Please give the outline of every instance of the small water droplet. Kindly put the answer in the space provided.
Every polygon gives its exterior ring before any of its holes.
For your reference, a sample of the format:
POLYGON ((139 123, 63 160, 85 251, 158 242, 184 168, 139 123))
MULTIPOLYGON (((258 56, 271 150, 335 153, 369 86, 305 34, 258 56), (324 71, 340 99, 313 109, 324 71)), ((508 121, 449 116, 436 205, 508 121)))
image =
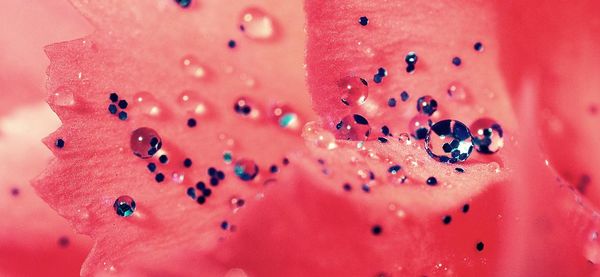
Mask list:
POLYGON ((461 84, 457 82, 453 82, 451 83, 450 83, 447 89, 447 93, 449 97, 453 100, 460 101, 466 101, 468 97, 468 93, 466 88, 461 84))
POLYGON ((183 174, 185 173, 177 172, 173 172, 171 177, 173 182, 177 184, 179 184, 183 183, 185 175, 183 174))
POLYGON ((259 171, 258 165, 252 160, 248 159, 239 159, 241 160, 237 160, 234 166, 234 171, 237 177, 238 176, 241 180, 246 181, 250 181, 254 179, 257 175, 259 171))
POLYGON ((59 106, 73 106, 75 103, 74 97, 72 89, 64 86, 62 86, 58 88, 49 96, 49 103, 59 106))
POLYGON ((183 70, 187 75, 192 77, 196 79, 202 79, 206 77, 207 73, 207 71, 205 67, 199 62, 197 58, 191 55, 185 55, 181 60, 181 66, 183 70))
POLYGON ((340 90, 341 102, 348 106, 356 106, 364 104, 368 96, 369 90, 367 81, 361 78, 349 76, 344 78, 339 81, 338 86, 340 90))
POLYGON ((242 11, 240 18, 240 29, 248 38, 256 40, 266 40, 270 39, 274 37, 276 31, 274 19, 269 15, 261 9, 254 7, 249 7, 242 11))
POLYGON ((463 162, 469 157, 473 149, 473 144, 470 132, 467 126, 460 122, 455 120, 443 120, 433 124, 425 140, 425 145, 427 153, 433 158, 441 162, 450 163, 463 162))
POLYGON ((235 214, 240 208, 242 208, 245 204, 245 200, 237 196, 232 196, 229 202, 232 209, 235 214))
POLYGON ((501 126, 494 120, 490 118, 480 118, 471 124, 470 128, 472 132, 473 138, 473 143, 477 151, 484 154, 491 154, 495 153, 501 149, 504 145, 503 140, 503 131, 501 126))
POLYGON ((409 124, 408 128, 411 135, 413 137, 418 140, 421 140, 426 138, 429 131, 430 127, 432 124, 432 122, 428 116, 422 114, 418 114, 412 118, 409 122, 409 124))
POLYGON ((271 116, 274 122, 280 127, 284 129, 294 130, 298 130, 300 125, 300 121, 298 116, 293 109, 286 105, 274 105, 271 110, 271 116))
POLYGON ((315 145, 320 148, 331 150, 337 148, 337 144, 336 144, 334 135, 332 133, 322 129, 322 128, 318 122, 313 121, 307 123, 304 127, 302 132, 302 136, 306 141, 315 145))
POLYGON ((159 103, 152 94, 148 92, 142 91, 135 94, 133 100, 134 98, 134 104, 133 102, 134 107, 140 111, 144 114, 152 117, 156 117, 160 115, 162 111, 159 103))
POLYGON ((126 217, 131 216, 134 212, 136 208, 136 204, 134 200, 134 199, 129 196, 125 195, 124 195, 117 198, 114 203, 113 206, 117 215, 124 217, 126 217))
POLYGON ((162 141, 158 133, 153 129, 145 127, 136 129, 132 132, 130 140, 130 146, 133 152, 133 154, 143 159, 149 158, 153 156, 161 149, 162 145, 162 141))
POLYGON ((247 98, 243 97, 240 97, 235 101, 234 106, 234 111, 238 114, 248 118, 255 119, 259 118, 260 114, 260 112, 258 108, 255 103, 254 103, 247 98))
POLYGON ((207 110, 206 103, 199 98, 197 93, 193 91, 189 90, 184 90, 177 98, 177 102, 186 112, 197 115, 202 115, 206 114, 207 110))
POLYGON ((425 115, 430 116, 437 110, 438 104, 436 100, 432 97, 428 95, 420 97, 417 101, 417 105, 416 107, 418 112, 425 115))
POLYGON ((371 130, 367 119, 362 116, 358 114, 353 114, 344 117, 335 127, 337 131, 335 136, 340 139, 350 140, 361 141, 367 140, 370 134, 371 130))

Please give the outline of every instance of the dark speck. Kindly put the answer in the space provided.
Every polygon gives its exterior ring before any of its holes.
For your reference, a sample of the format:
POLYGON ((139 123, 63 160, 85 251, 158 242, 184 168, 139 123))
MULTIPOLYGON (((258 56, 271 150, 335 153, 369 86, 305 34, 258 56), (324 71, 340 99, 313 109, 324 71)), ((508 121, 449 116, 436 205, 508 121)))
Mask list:
POLYGON ((108 107, 108 111, 112 114, 116 114, 117 112, 117 106, 114 104, 110 104, 108 107))
POLYGON ((278 167, 276 165, 272 165, 270 168, 270 172, 273 173, 277 173, 278 171, 278 167))
POLYGON ((159 158, 160 163, 164 164, 168 162, 168 157, 165 155, 161 155, 159 158))
POLYGON ((195 127, 197 123, 195 119, 191 118, 189 118, 187 122, 187 126, 191 128, 195 127))
POLYGON ((362 186, 362 190, 367 193, 371 192, 370 191, 370 188, 368 184, 363 184, 362 186))
POLYGON ((219 179, 215 177, 211 177, 209 181, 212 187, 213 186, 218 186, 219 182, 219 179))
POLYGON ((455 171, 460 173, 464 173, 466 171, 462 168, 458 167, 454 169, 456 170, 455 171))
POLYGON ((188 158, 186 158, 183 163, 184 165, 184 167, 188 168, 192 166, 192 160, 188 158))
POLYGON ((352 189, 351 185, 348 183, 344 183, 343 185, 343 189, 346 191, 351 191, 352 189))
POLYGON ((480 42, 476 42, 474 45, 474 49, 479 52, 483 51, 483 44, 480 42))
POLYGON ((220 180, 224 180, 225 176, 224 172, 222 171, 217 171, 216 175, 215 176, 220 180))
POLYGON ((452 59, 452 63, 456 66, 460 66, 462 62, 460 58, 461 57, 455 57, 452 59))
POLYGON ((395 107, 396 105, 396 99, 394 98, 389 98, 387 103, 389 107, 395 107))
POLYGON ((404 91, 403 91, 400 96, 401 96, 401 100, 404 102, 405 102, 409 99, 409 95, 408 92, 404 91))
POLYGON ((199 190, 204 190, 206 187, 205 183, 201 181, 197 183, 196 184, 196 188, 199 190))
POLYGON ((180 7, 184 8, 188 8, 191 4, 192 0, 175 0, 175 1, 180 7))
POLYGON ((212 167, 208 168, 207 172, 210 177, 211 175, 211 177, 215 175, 217 172, 216 168, 212 167))
POLYGON ((371 229, 372 234, 378 236, 376 235, 380 235, 382 232, 382 227, 379 225, 374 225, 371 229))
POLYGON ((154 172, 157 168, 156 164, 152 163, 149 163, 147 166, 147 167, 150 172, 154 172))
POLYGON ((221 229, 226 230, 227 230, 227 229, 229 225, 227 221, 222 221, 220 225, 221 229))
POLYGON ((186 191, 186 194, 193 199, 196 199, 196 193, 194 188, 193 187, 189 187, 186 191))
POLYGON ((65 236, 60 236, 58 240, 58 244, 59 246, 64 248, 69 246, 70 242, 69 238, 65 236))
POLYGON ((128 106, 128 102, 125 100, 120 100, 118 103, 119 108, 124 109, 126 109, 128 106))
POLYGON ((201 196, 200 195, 197 199, 197 203, 202 204, 204 204, 206 200, 205 197, 201 196))
POLYGON ((368 123, 367 119, 360 115, 356 114, 354 114, 353 117, 355 122, 362 125, 368 125, 368 123))
POLYGON ((155 178, 156 182, 161 183, 159 182, 163 182, 165 178, 164 174, 160 173, 156 174, 155 178))
POLYGON ((363 16, 359 18, 359 24, 363 26, 366 26, 367 25, 369 20, 368 19, 366 16, 363 16))
POLYGON ((111 93, 109 96, 109 100, 110 98, 111 102, 115 103, 117 102, 119 98, 117 93, 111 93))
POLYGON ((11 190, 11 194, 16 197, 17 196, 21 193, 20 192, 19 188, 13 187, 11 190))
POLYGON ((118 113, 118 115, 119 119, 123 121, 127 120, 128 116, 128 114, 126 112, 122 111, 118 113))
POLYGON ((383 126, 381 129, 382 133, 387 136, 390 135, 390 131, 388 127, 387 126, 383 126))
POLYGON ((449 215, 445 215, 442 220, 445 225, 446 223, 446 225, 451 223, 452 219, 453 218, 449 215))
POLYGON ((470 207, 470 206, 469 204, 465 204, 462 208, 462 212, 465 213, 467 213, 469 211, 470 207))
POLYGON ((480 242, 477 243, 476 246, 477 251, 481 251, 480 252, 484 249, 484 243, 480 241, 480 242))
POLYGON ((237 45, 235 40, 229 40, 228 45, 229 48, 233 48, 232 49, 236 47, 236 45, 237 45))

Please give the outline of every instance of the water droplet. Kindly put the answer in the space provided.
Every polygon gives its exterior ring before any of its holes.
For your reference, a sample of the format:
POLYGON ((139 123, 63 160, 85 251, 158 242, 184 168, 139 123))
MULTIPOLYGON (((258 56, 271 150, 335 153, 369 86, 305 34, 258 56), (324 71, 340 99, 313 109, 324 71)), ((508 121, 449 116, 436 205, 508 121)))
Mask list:
POLYGON ((300 121, 297 114, 287 105, 274 105, 271 110, 271 115, 275 123, 282 128, 287 129, 294 130, 298 130, 300 125, 300 121))
POLYGON ((430 127, 432 124, 432 122, 428 116, 421 114, 419 114, 415 116, 409 121, 409 126, 408 126, 410 134, 417 140, 421 140, 426 138, 429 131, 430 127))
POLYGON ((234 268, 232 269, 231 269, 226 273, 224 277, 245 277, 249 276, 245 273, 245 271, 239 268, 234 268))
POLYGON ((173 172, 171 177, 173 182, 177 184, 179 184, 183 183, 185 176, 183 173, 177 172, 173 172))
POLYGON ((337 144, 336 144, 334 135, 332 133, 322 129, 322 128, 318 122, 313 121, 307 123, 304 127, 302 132, 302 136, 306 141, 315 145, 320 148, 331 150, 337 148, 337 144))
POLYGON ((135 108, 139 109, 142 113, 149 116, 156 117, 160 115, 162 110, 161 110, 159 102, 155 99, 153 95, 148 92, 143 91, 135 94, 133 100, 134 98, 134 103, 135 108))
POLYGON ((425 145, 427 153, 433 158, 441 162, 453 163, 465 161, 470 155, 473 149, 473 144, 470 132, 467 126, 460 122, 455 120, 442 120, 432 125, 430 130, 425 140, 426 144, 425 145))
POLYGON ((73 106, 75 103, 74 97, 72 89, 69 88, 64 86, 62 86, 58 88, 49 96, 48 102, 55 105, 60 106, 73 106))
POLYGON ((584 256, 585 256, 587 260, 596 265, 600 263, 600 247, 599 236, 597 231, 592 231, 588 237, 584 247, 584 256))
POLYGON ((256 119, 260 116, 260 112, 259 110, 253 102, 248 99, 244 97, 240 97, 235 101, 234 106, 234 110, 237 114, 254 119, 256 119))
POLYGON ((273 38, 275 34, 275 23, 271 16, 262 10, 256 7, 249 7, 244 10, 241 14, 240 19, 240 29, 248 38, 256 40, 267 40, 273 38))
POLYGON ((470 128, 472 132, 473 138, 473 143, 477 151, 484 154, 491 154, 495 153, 501 149, 504 145, 503 140, 503 132, 502 128, 495 120, 488 118, 480 118, 471 124, 470 128))
POLYGON ((341 100, 345 105, 350 106, 355 106, 364 104, 368 96, 369 89, 367 81, 361 78, 348 76, 342 79, 338 84, 340 90, 341 100))
POLYGON ((459 101, 463 101, 467 100, 468 97, 468 93, 466 88, 461 84, 457 82, 451 82, 447 89, 447 93, 449 97, 453 100, 459 101))
POLYGON ((249 181, 254 179, 257 175, 259 171, 258 165, 252 160, 248 159, 239 159, 241 160, 237 160, 234 166, 234 171, 237 176, 242 180, 245 181, 249 181))
POLYGON ((149 158, 156 154, 162 147, 162 141, 158 133, 153 129, 145 127, 135 129, 132 133, 130 141, 130 146, 133 152, 133 154, 143 159, 149 158))
POLYGON ((118 197, 115 201, 113 206, 117 215, 124 217, 126 217, 131 216, 134 212, 136 208, 136 204, 134 200, 130 196, 124 195, 119 197, 118 197))
POLYGON ((417 101, 417 111, 422 114, 430 116, 437 110, 438 104, 436 100, 432 97, 428 95, 420 97, 417 101))
POLYGON ((206 77, 207 73, 207 72, 204 66, 199 62, 197 58, 191 55, 186 55, 188 56, 184 56, 181 60, 181 65, 184 72, 188 75, 196 79, 202 79, 206 77))
POLYGON ((196 92, 190 90, 186 90, 181 93, 177 98, 177 102, 186 112, 197 115, 204 115, 207 110, 206 104, 198 97, 196 92))
POLYGON ((231 198, 229 202, 232 209, 234 213, 236 212, 245 205, 245 200, 237 196, 235 196, 231 198))
POLYGON ((344 117, 335 127, 337 131, 335 136, 340 139, 362 141, 368 139, 371 129, 367 120, 367 119, 362 116, 357 114, 353 114, 344 117))

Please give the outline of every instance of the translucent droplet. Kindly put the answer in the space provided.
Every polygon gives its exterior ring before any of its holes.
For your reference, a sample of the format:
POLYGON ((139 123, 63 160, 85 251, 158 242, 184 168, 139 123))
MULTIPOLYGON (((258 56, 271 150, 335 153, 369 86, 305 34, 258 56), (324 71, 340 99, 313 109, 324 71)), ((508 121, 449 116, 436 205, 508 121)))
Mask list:
POLYGON ((245 200, 237 196, 235 196, 231 198, 229 202, 232 209, 234 213, 236 212, 245 205, 245 200))
POLYGON ((322 129, 319 123, 313 121, 307 123, 304 127, 302 132, 302 136, 306 141, 315 145, 320 148, 331 150, 337 148, 337 144, 336 144, 334 135, 330 132, 322 129))
POLYGON ((408 126, 410 134, 417 140, 421 140, 426 138, 429 131, 430 127, 432 124, 432 122, 428 116, 421 114, 419 114, 415 116, 409 121, 409 126, 408 126))
POLYGON ((473 143, 477 151, 484 154, 491 154, 495 153, 501 149, 504 145, 503 140, 503 131, 501 126, 494 120, 490 118, 480 118, 471 124, 470 128, 472 132, 473 138, 473 143))
POLYGON ((436 100, 432 97, 428 95, 420 97, 417 101, 417 111, 422 114, 430 116, 437 110, 438 104, 436 100))
POLYGON ((184 72, 188 75, 196 79, 202 79, 206 77, 207 72, 204 66, 199 62, 197 58, 191 55, 186 55, 188 56, 184 56, 181 60, 181 66, 184 72))
POLYGON ((463 162, 469 157, 473 149, 473 144, 470 132, 467 126, 460 122, 455 120, 443 120, 433 124, 425 140, 426 144, 425 145, 427 153, 433 158, 441 162, 450 163, 463 162))
POLYGON ((357 114, 353 114, 344 117, 335 127, 337 131, 335 136, 339 139, 359 141, 367 140, 370 134, 371 130, 367 119, 362 116, 357 114))
POLYGON ((200 99, 195 91, 186 90, 181 93, 177 98, 177 102, 186 112, 191 113, 197 115, 202 115, 207 112, 207 108, 205 102, 200 99))
POLYGON ((249 276, 245 273, 245 271, 239 268, 234 268, 232 269, 231 269, 226 273, 224 277, 245 277, 249 276))
POLYGON ((348 76, 340 80, 338 84, 340 91, 341 102, 348 106, 356 106, 364 104, 368 96, 369 89, 367 81, 361 78, 348 76))
POLYGON ((256 7, 249 7, 242 11, 240 18, 240 29, 248 38, 258 40, 267 40, 272 38, 275 34, 275 23, 272 17, 262 10, 256 7))
POLYGON ((254 119, 258 118, 260 116, 260 112, 259 110, 253 102, 248 99, 244 97, 240 97, 235 101, 234 106, 234 110, 237 114, 254 119))
POLYGON ((586 241, 584 247, 584 255, 587 260, 592 263, 596 265, 600 264, 600 247, 599 236, 597 231, 592 231, 594 232, 591 232, 586 241))
POLYGON ((234 168, 235 173, 241 180, 245 181, 249 181, 254 179, 257 175, 259 171, 258 165, 252 160, 248 159, 241 159, 236 161, 234 168))
POLYGON ((183 173, 179 172, 173 172, 171 177, 173 182, 177 184, 179 184, 183 183, 184 179, 185 179, 185 175, 183 173))
POLYGON ((151 93, 143 91, 135 94, 133 100, 134 98, 134 107, 140 111, 144 114, 149 116, 156 117, 160 115, 162 111, 159 103, 151 93))
POLYGON ((145 127, 136 129, 132 132, 130 140, 130 146, 133 152, 133 154, 143 159, 149 158, 156 154, 162 147, 162 141, 158 133, 153 129, 145 127))
POLYGON ((49 103, 59 106, 73 106, 75 103, 74 97, 72 89, 69 88, 64 86, 62 86, 58 88, 49 96, 49 103))
POLYGON ((298 116, 289 106, 285 105, 274 105, 271 110, 271 116, 276 124, 282 128, 286 129, 295 130, 299 130, 300 122, 298 116))
POLYGON ((130 196, 124 195, 119 197, 115 200, 115 201, 113 206, 117 215, 124 217, 126 217, 130 216, 134 213, 136 206, 136 204, 134 200, 130 196))
POLYGON ((457 82, 454 82, 450 83, 447 89, 447 93, 449 97, 453 100, 459 101, 463 101, 467 100, 468 96, 468 93, 466 88, 461 84, 457 82))

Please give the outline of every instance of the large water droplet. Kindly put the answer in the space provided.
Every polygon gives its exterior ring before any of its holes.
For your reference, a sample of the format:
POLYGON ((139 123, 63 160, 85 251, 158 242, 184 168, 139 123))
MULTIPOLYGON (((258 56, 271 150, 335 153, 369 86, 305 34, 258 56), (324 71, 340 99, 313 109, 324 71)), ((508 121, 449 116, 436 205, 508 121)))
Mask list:
POLYGON ((467 126, 460 122, 455 120, 442 120, 432 125, 425 141, 426 152, 433 158, 441 162, 453 163, 465 161, 470 155, 473 149, 473 144, 470 132, 467 126))
POLYGON ((206 68, 199 62, 197 58, 191 55, 186 55, 188 56, 184 56, 181 60, 181 66, 183 70, 187 75, 192 77, 196 79, 202 79, 206 77, 207 73, 206 68))
POLYGON ((300 125, 300 121, 298 115, 289 106, 285 105, 274 105, 271 110, 271 116, 274 122, 280 127, 286 129, 294 130, 298 130, 300 125))
POLYGON ((149 158, 156 154, 162 147, 162 141, 158 133, 153 129, 145 127, 136 129, 132 132, 130 140, 130 146, 133 152, 133 154, 143 159, 149 158))
POLYGON ((124 195, 117 198, 114 203, 113 206, 117 215, 124 217, 126 217, 131 216, 134 212, 136 208, 136 204, 134 200, 134 199, 129 196, 125 195, 124 195))
POLYGON ((338 86, 340 90, 341 102, 349 106, 356 106, 364 104, 368 96, 369 89, 367 81, 361 78, 348 76, 340 80, 338 86))
POLYGON ((428 95, 420 97, 417 101, 417 105, 416 107, 418 112, 422 114, 430 116, 437 110, 438 104, 436 100, 432 97, 428 95))
POLYGON ((252 160, 248 159, 239 159, 241 160, 237 160, 234 166, 234 171, 237 177, 238 176, 241 180, 246 181, 250 181, 254 179, 257 175, 259 171, 258 165, 252 160))
POLYGON ((240 29, 248 38, 258 40, 267 40, 273 38, 275 34, 275 23, 272 17, 262 10, 256 7, 249 7, 242 11, 240 18, 240 29))
POLYGON ((415 116, 409 121, 409 126, 408 126, 410 134, 416 139, 419 140, 425 139, 432 123, 432 122, 428 116, 421 114, 419 114, 415 116))
POLYGON ((133 100, 134 98, 134 107, 144 114, 152 117, 156 117, 161 114, 162 110, 159 103, 152 94, 148 92, 142 91, 135 94, 133 100))
POLYGON ((480 118, 471 124, 470 128, 472 132, 473 138, 473 143, 477 151, 484 154, 491 154, 495 153, 501 149, 504 145, 503 140, 503 132, 502 128, 495 120, 488 118, 480 118))
POLYGON ((362 116, 357 114, 353 114, 344 117, 335 127, 337 131, 335 136, 339 139, 349 140, 362 141, 367 140, 370 134, 371 130, 370 126, 366 118, 362 116))
POLYGON ((186 90, 181 93, 177 98, 177 102, 181 107, 184 110, 189 113, 197 115, 204 115, 207 111, 207 107, 205 102, 200 99, 195 91, 186 90))
POLYGON ((50 93, 49 100, 48 98, 49 103, 59 106, 73 106, 75 103, 74 97, 72 89, 64 86, 62 86, 58 88, 51 94, 50 93))

